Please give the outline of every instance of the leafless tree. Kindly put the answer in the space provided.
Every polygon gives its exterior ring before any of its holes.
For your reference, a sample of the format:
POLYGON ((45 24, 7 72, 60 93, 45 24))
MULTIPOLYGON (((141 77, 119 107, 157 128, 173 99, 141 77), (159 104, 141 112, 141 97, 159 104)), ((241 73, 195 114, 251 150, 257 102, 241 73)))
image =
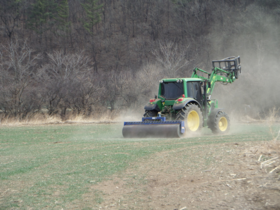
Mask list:
POLYGON ((157 49, 153 51, 153 55, 155 56, 156 60, 165 70, 165 76, 170 77, 178 77, 179 71, 186 67, 187 66, 189 61, 186 57, 186 53, 188 49, 188 47, 179 47, 179 45, 173 42, 159 42, 159 49, 157 49))
POLYGON ((46 103, 48 111, 50 115, 59 113, 63 119, 65 118, 67 109, 70 109, 75 112, 86 115, 90 114, 92 108, 91 107, 94 103, 98 102, 98 97, 95 93, 101 90, 100 83, 96 82, 96 78, 93 76, 93 72, 92 63, 89 58, 85 56, 83 52, 79 53, 63 55, 65 54, 61 51, 57 51, 52 54, 48 54, 49 59, 50 62, 43 67, 45 73, 43 78, 46 83, 45 89, 46 99, 46 103))
POLYGON ((0 79, 2 88, 1 89, 1 108, 4 112, 12 114, 15 116, 23 114, 27 114, 32 108, 28 106, 33 106, 31 100, 29 104, 29 99, 25 94, 34 94, 28 87, 32 89, 31 85, 36 85, 36 81, 37 77, 40 73, 36 68, 37 60, 41 59, 40 54, 33 54, 33 51, 29 47, 25 41, 22 45, 16 40, 15 42, 11 42, 8 47, 2 45, 1 50, 1 70, 0 79))
POLYGON ((0 6, 0 18, 4 25, 5 29, 5 33, 9 38, 10 42, 11 41, 14 31, 18 24, 21 16, 22 14, 22 6, 20 1, 8 0, 2 0, 0 6))

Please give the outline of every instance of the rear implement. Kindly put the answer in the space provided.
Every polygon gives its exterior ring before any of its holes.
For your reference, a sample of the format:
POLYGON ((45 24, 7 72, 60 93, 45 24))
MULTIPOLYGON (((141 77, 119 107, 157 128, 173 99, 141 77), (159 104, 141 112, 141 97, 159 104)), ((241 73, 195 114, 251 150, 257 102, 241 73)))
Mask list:
POLYGON ((167 137, 174 138, 178 138, 185 132, 184 121, 166 121, 166 117, 143 117, 141 122, 124 122, 124 126, 122 132, 124 137, 127 138, 144 138, 148 137, 169 138, 167 137))

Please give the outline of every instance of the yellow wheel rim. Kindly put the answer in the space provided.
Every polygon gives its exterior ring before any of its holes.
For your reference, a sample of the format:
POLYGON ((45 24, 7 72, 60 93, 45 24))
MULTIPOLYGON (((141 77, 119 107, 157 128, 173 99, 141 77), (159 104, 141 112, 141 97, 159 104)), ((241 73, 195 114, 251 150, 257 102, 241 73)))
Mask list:
POLYGON ((187 123, 189 130, 194 131, 198 130, 200 123, 199 114, 195 111, 193 110, 189 112, 187 119, 187 123))
POLYGON ((225 131, 228 127, 228 122, 226 118, 225 117, 221 117, 219 121, 219 128, 221 131, 225 131))

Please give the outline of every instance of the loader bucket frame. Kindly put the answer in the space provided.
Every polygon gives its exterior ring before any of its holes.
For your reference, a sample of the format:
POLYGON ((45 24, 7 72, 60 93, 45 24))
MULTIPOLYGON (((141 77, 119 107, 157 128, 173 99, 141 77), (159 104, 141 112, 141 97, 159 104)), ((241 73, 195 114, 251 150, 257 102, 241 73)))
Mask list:
POLYGON ((236 56, 230 56, 232 57, 228 57, 220 60, 213 60, 212 63, 213 69, 215 69, 217 67, 224 70, 229 71, 235 71, 240 70, 241 73, 240 56, 234 57, 236 56))

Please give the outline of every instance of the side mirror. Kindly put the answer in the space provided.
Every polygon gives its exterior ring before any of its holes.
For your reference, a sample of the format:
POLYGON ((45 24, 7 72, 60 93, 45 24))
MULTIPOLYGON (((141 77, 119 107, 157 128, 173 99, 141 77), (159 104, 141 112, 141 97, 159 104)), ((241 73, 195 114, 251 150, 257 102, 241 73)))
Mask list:
POLYGON ((155 95, 155 99, 157 99, 157 95, 155 95))
POLYGON ((208 88, 211 88, 211 82, 208 82, 208 88))

